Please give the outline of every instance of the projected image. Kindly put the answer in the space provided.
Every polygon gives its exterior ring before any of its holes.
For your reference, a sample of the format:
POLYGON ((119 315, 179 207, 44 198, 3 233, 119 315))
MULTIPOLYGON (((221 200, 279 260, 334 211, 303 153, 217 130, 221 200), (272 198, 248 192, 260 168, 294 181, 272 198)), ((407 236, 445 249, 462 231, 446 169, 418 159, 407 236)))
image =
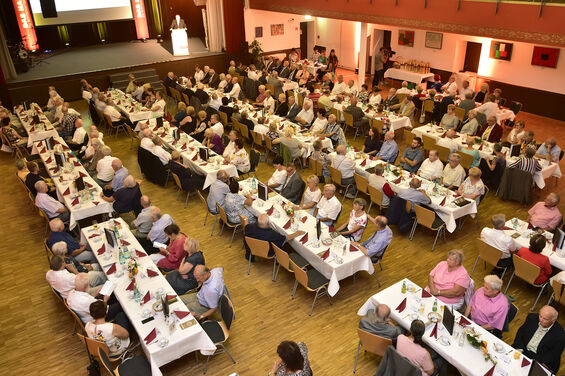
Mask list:
POLYGON ((31 9, 35 26, 57 25, 74 23, 93 22, 127 19, 133 18, 130 0, 82 0, 78 1, 74 0, 30 0, 31 9))

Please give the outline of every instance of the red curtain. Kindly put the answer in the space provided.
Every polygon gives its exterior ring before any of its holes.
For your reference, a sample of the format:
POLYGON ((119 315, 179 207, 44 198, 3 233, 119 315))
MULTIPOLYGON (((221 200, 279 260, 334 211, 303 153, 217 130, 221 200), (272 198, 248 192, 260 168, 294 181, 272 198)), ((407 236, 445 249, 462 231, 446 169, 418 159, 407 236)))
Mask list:
POLYGON ((244 14, 244 0, 223 0, 224 14, 224 22, 226 45, 226 50, 227 54, 240 52, 241 47, 241 42, 245 41, 244 14))

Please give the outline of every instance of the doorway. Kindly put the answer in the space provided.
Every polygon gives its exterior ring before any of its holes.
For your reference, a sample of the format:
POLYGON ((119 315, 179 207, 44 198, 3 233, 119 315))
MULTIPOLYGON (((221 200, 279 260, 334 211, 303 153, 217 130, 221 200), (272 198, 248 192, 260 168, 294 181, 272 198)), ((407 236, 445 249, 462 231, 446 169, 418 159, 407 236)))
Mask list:
POLYGON ((302 59, 303 59, 307 58, 308 54, 308 23, 310 22, 301 22, 300 25, 300 50, 301 54, 300 55, 302 59))

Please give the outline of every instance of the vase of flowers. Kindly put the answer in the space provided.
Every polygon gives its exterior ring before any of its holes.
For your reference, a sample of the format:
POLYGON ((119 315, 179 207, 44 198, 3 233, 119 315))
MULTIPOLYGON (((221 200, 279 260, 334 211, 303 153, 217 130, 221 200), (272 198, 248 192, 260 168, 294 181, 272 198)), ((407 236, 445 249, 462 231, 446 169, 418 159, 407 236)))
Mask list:
POLYGON ((481 350, 483 352, 483 356, 485 361, 490 361, 494 364, 496 364, 496 361, 490 354, 487 347, 488 345, 487 341, 481 340, 480 334, 479 334, 472 328, 465 328, 464 332, 469 343, 474 347, 481 350))
POLYGON ((128 275, 131 280, 133 280, 137 274, 139 269, 139 266, 136 259, 130 258, 127 266, 129 274, 128 275))

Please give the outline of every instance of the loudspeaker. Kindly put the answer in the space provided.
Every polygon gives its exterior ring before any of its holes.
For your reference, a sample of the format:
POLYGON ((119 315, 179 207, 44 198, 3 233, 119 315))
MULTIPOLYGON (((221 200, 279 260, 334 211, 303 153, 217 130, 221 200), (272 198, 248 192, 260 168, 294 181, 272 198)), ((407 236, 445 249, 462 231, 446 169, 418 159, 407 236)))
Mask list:
POLYGON ((44 18, 54 18, 58 17, 57 11, 56 8, 55 0, 40 0, 41 7, 42 11, 42 14, 44 18))
POLYGON ((473 72, 477 73, 478 71, 479 64, 482 45, 481 43, 467 42, 463 71, 473 72))

